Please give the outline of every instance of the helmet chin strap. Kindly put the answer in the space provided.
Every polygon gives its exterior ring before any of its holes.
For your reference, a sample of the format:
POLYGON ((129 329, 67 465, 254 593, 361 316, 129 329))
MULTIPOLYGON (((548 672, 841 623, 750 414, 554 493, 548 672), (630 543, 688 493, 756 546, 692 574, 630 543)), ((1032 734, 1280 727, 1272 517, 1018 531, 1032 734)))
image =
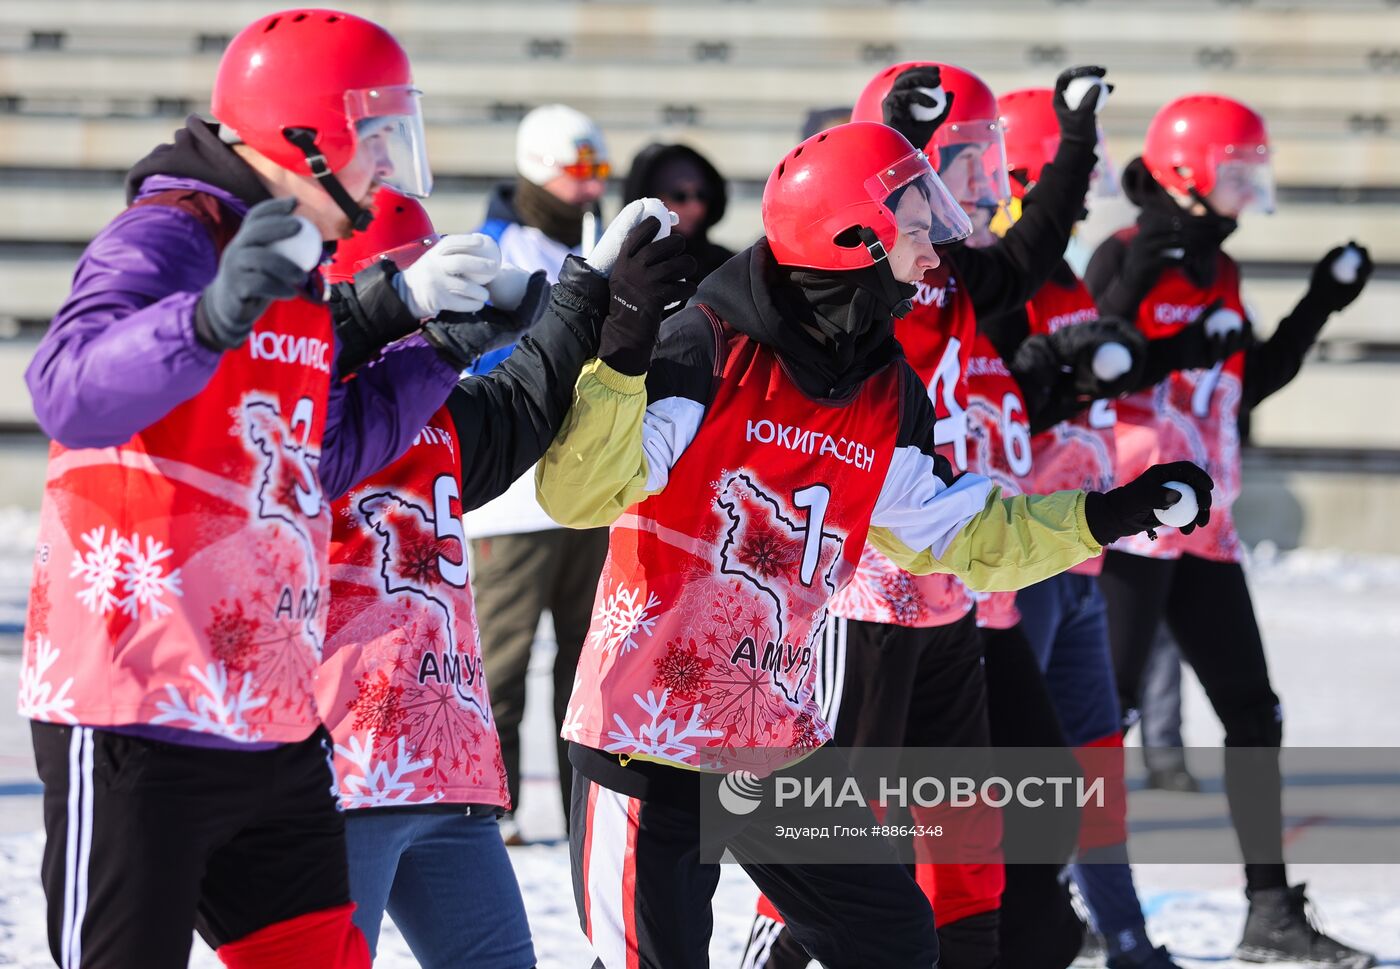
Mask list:
POLYGON ((315 145, 316 131, 308 128, 288 128, 283 131, 284 137, 305 155, 312 174, 349 220, 353 231, 364 231, 373 219, 372 212, 358 205, 351 197, 331 170, 324 156, 315 145))
MULTIPOLYGON (((1187 191, 1192 200, 1202 206, 1208 214, 1217 218, 1224 218, 1211 204, 1203 193, 1199 192, 1193 177, 1187 186, 1187 191)), ((1188 177, 1184 173, 1182 169, 1178 167, 1175 172, 1183 178, 1188 177)))
POLYGON ((886 302, 891 308, 891 315, 895 318, 902 318, 912 310, 912 300, 905 297, 899 282, 894 276, 888 261, 888 253, 875 232, 867 226, 859 226, 856 231, 859 238, 871 256, 886 302))

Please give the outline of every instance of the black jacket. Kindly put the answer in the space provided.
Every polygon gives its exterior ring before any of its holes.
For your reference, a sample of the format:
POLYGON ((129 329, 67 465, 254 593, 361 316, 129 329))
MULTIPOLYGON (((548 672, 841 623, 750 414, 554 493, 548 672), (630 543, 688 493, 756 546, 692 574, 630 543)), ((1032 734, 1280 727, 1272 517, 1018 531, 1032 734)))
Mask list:
MULTIPOLYGON (((584 364, 596 354, 601 323, 608 306, 608 283, 576 256, 569 256, 551 293, 549 307, 506 359, 486 374, 464 377, 445 402, 457 430, 461 454, 461 501, 464 512, 477 508, 501 494, 542 457, 559 430, 571 404, 574 387, 584 364)), ((390 283, 394 269, 386 266, 379 275, 359 274, 353 287, 340 283, 331 290, 338 337, 353 334, 356 319, 367 314, 397 314, 408 328, 417 328, 390 283)))

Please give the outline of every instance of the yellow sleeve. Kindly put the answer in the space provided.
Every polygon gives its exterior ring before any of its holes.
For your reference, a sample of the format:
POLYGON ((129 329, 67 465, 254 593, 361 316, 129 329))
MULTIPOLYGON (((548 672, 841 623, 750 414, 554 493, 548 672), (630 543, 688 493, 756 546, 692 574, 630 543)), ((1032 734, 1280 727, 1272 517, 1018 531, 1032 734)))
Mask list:
POLYGON ((1089 530, 1084 511, 1085 492, 1063 491, 1051 494, 1002 498, 999 488, 992 490, 982 511, 971 519, 955 536, 941 555, 935 556, 931 550, 916 551, 899 541, 888 528, 871 527, 867 541, 906 571, 917 574, 936 572, 953 573, 975 591, 1014 591, 1039 582, 1100 554, 1102 549, 1089 530))
POLYGON ((572 404, 558 435, 536 467, 536 494, 541 507, 558 523, 575 529, 610 525, 629 507, 647 496, 648 465, 643 447, 643 424, 646 408, 645 376, 631 376, 618 373, 596 358, 585 365, 576 384, 572 404))

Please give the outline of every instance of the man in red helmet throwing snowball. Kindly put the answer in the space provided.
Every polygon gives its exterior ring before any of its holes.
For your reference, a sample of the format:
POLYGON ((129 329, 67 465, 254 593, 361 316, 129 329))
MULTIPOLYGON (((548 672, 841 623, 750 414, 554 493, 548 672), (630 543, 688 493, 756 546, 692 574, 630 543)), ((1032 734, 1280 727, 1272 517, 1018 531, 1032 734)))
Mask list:
MULTIPOLYGON (((886 125, 852 123, 818 134, 792 150, 771 174, 763 199, 764 238, 704 280, 692 305, 665 322, 645 311, 600 341, 599 359, 584 369, 570 414, 536 475, 541 503, 557 520, 576 527, 612 524, 609 552, 564 729, 576 773, 569 835, 580 921, 604 967, 706 965, 717 866, 698 863, 699 775, 762 748, 793 761, 832 737, 813 695, 816 650, 830 597, 850 579, 867 537, 908 570, 956 572, 976 588, 1016 589, 1097 554, 1103 542, 1153 526, 1167 479, 1183 478, 1204 500, 1209 478, 1188 463, 1153 469, 1119 490, 1004 499, 984 477, 954 474, 934 453, 934 412, 922 382, 904 360, 891 328, 917 280, 940 260, 935 246, 967 235, 971 225, 919 150, 886 125), (767 662, 777 645, 790 662, 767 662)), ((774 866, 749 862, 742 830, 726 843, 814 959, 830 967, 931 967, 938 953, 931 909, 906 869, 896 864, 774 866)), ((613 302, 634 299, 614 283, 613 302)))
POLYGON ((1242 852, 1250 910, 1236 957, 1249 962, 1302 962, 1312 966, 1364 969, 1376 959, 1322 933, 1308 916, 1304 885, 1289 886, 1283 857, 1284 835, 1278 752, 1283 734, 1282 704, 1271 686, 1264 647, 1241 561, 1243 552, 1231 510, 1241 488, 1240 426, 1252 409, 1293 380, 1326 321, 1360 296, 1373 269, 1366 247, 1351 243, 1331 249, 1313 268, 1306 293, 1267 339, 1255 340, 1241 292, 1241 269, 1221 247, 1248 210, 1274 210, 1270 142, 1264 118, 1246 104, 1220 94, 1193 94, 1163 105, 1149 125, 1142 155, 1124 167, 1124 195, 1140 209, 1136 224, 1103 241, 1088 265, 1085 281, 1102 311, 1133 322, 1153 342, 1176 336, 1191 319, 1204 315, 1206 328, 1241 335, 1240 349, 1212 365, 1175 370, 1158 384, 1119 401, 1115 434, 1119 480, 1160 459, 1187 458, 1208 467, 1215 479, 1218 516, 1195 535, 1171 534, 1158 544, 1129 539, 1106 552, 1101 580, 1122 708, 1128 723, 1135 719, 1150 645, 1164 621, 1192 666, 1223 726, 1226 757, 1225 789, 1242 852))
MULTIPOLYGON (((40 424, 52 439, 27 628, 19 712, 31 720, 48 834, 43 864, 51 952, 60 966, 185 966, 195 928, 229 966, 368 967, 365 940, 351 922, 343 823, 330 790, 329 747, 315 707, 312 684, 326 634, 330 501, 403 451, 456 384, 460 364, 421 339, 401 341, 346 383, 339 378, 334 322, 318 271, 324 245, 370 223, 370 194, 381 182, 421 196, 431 187, 408 59, 392 35, 364 19, 328 10, 293 10, 263 17, 235 37, 221 60, 211 99, 218 126, 196 118, 129 172, 128 207, 91 242, 77 268, 73 288, 25 374, 40 424)), ((417 323, 445 310, 478 311, 495 265, 462 259, 437 261, 408 279, 417 323)), ((399 338, 370 314, 366 341, 399 338)))

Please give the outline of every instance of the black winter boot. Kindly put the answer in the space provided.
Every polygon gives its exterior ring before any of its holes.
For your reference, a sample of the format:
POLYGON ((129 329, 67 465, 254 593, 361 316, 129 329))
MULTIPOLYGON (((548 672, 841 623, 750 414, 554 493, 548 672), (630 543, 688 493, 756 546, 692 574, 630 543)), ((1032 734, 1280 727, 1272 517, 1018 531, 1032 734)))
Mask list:
POLYGON ((1234 954, 1239 960, 1252 963, 1296 962, 1319 969, 1366 969, 1376 964, 1375 956, 1348 946, 1324 934, 1309 916, 1304 884, 1294 886, 1247 891, 1250 906, 1242 940, 1234 954))

